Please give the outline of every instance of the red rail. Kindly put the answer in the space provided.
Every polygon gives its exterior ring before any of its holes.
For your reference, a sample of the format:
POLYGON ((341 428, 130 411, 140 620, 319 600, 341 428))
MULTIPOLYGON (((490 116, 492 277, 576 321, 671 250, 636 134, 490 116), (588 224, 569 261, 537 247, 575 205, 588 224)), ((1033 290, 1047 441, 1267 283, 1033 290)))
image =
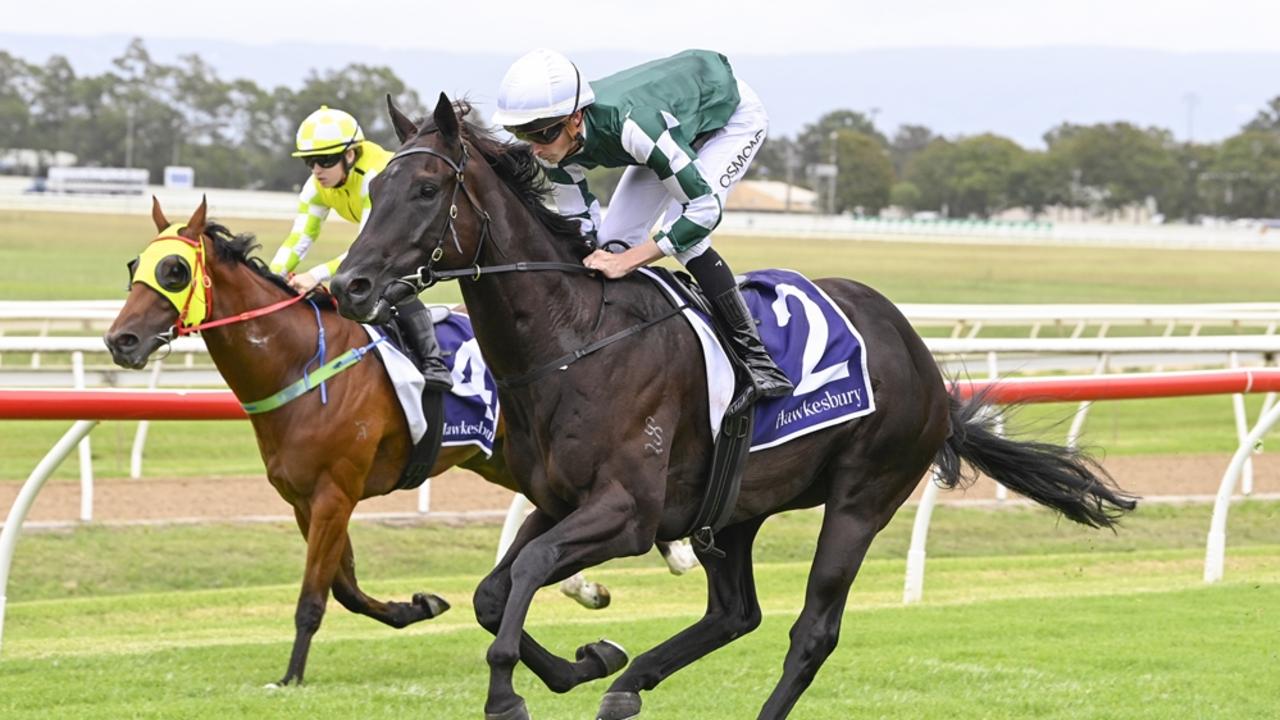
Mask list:
MULTIPOLYGON (((1026 402, 1063 402, 1227 394, 1280 391, 1280 369, 1224 370, 1176 373, 1126 374, 1103 376, 1067 376, 959 382, 961 394, 966 397, 983 390, 993 403, 1026 402)), ((216 420, 243 419, 247 417, 230 391, 52 390, 0 389, 0 419, 95 420, 216 420)))
POLYGON ((115 390, 72 390, 0 389, 0 419, 93 420, 223 420, 248 418, 231 391, 115 390))

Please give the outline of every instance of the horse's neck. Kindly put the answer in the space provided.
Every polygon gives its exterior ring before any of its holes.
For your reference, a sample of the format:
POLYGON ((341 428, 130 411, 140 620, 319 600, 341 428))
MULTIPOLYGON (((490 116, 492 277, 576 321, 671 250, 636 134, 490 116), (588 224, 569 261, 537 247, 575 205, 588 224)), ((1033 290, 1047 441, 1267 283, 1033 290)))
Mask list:
MULTIPOLYGON (((269 396, 298 379, 303 366, 315 354, 317 346, 317 327, 312 306, 303 302, 248 320, 210 329, 202 333, 213 361, 230 388, 243 401, 258 400, 269 396)), ((235 316, 286 299, 288 295, 243 265, 226 261, 213 263, 211 267, 214 305, 210 320, 235 316)), ((329 342, 336 348, 341 340, 327 332, 329 342)))
MULTIPOLYGON (((601 310, 600 281, 582 274, 553 270, 493 274, 476 281, 461 280, 461 289, 478 340, 486 350, 486 361, 499 377, 510 377, 585 345, 601 310)), ((568 242, 554 237, 512 197, 495 198, 507 211, 495 214, 491 238, 478 261, 483 266, 527 262, 581 263, 562 243, 568 242)))

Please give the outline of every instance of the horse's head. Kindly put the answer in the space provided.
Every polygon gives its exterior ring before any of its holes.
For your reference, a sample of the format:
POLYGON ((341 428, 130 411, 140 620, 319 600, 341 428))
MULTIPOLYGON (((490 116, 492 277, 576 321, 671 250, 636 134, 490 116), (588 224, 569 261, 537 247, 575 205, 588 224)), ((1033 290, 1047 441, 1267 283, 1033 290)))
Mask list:
POLYGON ((479 179, 474 169, 486 163, 474 163, 462 123, 452 102, 442 92, 430 122, 418 127, 398 110, 388 95, 388 105, 393 124, 402 145, 383 171, 373 180, 371 190, 376 201, 364 226, 330 285, 343 315, 366 321, 380 314, 379 301, 392 304, 416 294, 415 285, 400 279, 418 273, 420 268, 444 269, 461 267, 476 260, 484 234, 483 210, 476 205, 477 184, 489 178, 479 179), (464 198, 470 207, 459 212, 464 198))
POLYGON ((170 223, 153 197, 152 215, 158 234, 129 265, 130 289, 124 306, 104 337, 115 363, 123 367, 137 369, 144 367, 152 353, 172 340, 175 328, 181 325, 196 325, 207 317, 210 299, 207 284, 206 248, 204 239, 207 205, 204 200, 185 224, 170 223))

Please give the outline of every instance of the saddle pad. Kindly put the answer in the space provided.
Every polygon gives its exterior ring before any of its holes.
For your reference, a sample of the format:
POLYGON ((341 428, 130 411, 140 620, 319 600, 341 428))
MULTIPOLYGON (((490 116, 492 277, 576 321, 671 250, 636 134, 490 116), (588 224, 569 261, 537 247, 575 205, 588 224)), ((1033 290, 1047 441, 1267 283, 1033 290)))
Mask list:
MULTIPOLYGON (((435 323, 435 329, 445 362, 451 369, 454 385, 444 399, 443 446, 476 445, 487 455, 492 455, 499 411, 499 403, 494 380, 483 360, 468 317, 454 311, 435 323)), ((427 431, 422 407, 423 377, 415 364, 389 340, 376 346, 394 388, 409 427, 415 445, 427 431)), ((377 339, 383 335, 376 327, 364 325, 371 339, 377 339)))
MULTIPOLYGON (((868 377, 862 338, 845 315, 820 288, 795 271, 775 269, 750 272, 743 278, 742 291, 767 350, 795 387, 791 396, 760 400, 756 405, 751 452, 774 447, 801 436, 874 412, 875 407, 868 377)), ((717 434, 724 412, 732 398, 735 379, 733 369, 705 315, 687 308, 682 314, 700 338, 708 382, 709 420, 713 435, 717 434)), ((680 295, 657 274, 640 270, 678 303, 680 295)))

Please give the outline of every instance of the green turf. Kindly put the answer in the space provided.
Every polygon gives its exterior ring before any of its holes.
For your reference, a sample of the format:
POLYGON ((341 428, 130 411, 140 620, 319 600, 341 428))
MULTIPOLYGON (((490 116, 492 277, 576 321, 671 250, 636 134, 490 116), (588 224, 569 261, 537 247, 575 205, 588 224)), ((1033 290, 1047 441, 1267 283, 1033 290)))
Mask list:
MULTIPOLYGON (((1280 596, 1280 545, 1232 549, 1226 584, 1206 588, 1199 582, 1200 551, 1167 550, 931 559, 924 606, 900 608, 902 560, 875 559, 866 563, 852 594, 840 645, 793 716, 805 718, 1051 718, 1270 717, 1280 596)), ((453 612, 405 631, 393 631, 332 607, 313 649, 306 688, 281 692, 260 689, 283 672, 291 636, 292 585, 27 602, 12 604, 0 677, 0 712, 6 717, 325 717, 410 715, 437 718, 478 717, 484 699, 486 634, 475 628, 467 602, 473 575, 406 578, 366 583, 371 591, 401 595, 426 587, 454 600, 453 612)), ((646 698, 646 718, 752 718, 777 677, 791 622, 801 607, 806 562, 760 561, 755 571, 765 617, 760 630, 675 676, 646 698)), ((628 567, 595 573, 615 591, 611 609, 590 614, 549 590, 539 596, 526 626, 553 650, 566 655, 580 643, 607 636, 636 651, 652 646, 701 614, 703 584, 697 576, 673 580, 660 568, 628 567)), ((538 718, 589 717, 606 685, 599 681, 560 697, 547 692, 522 668, 516 682, 538 718)))
MULTIPOLYGON (((69 531, 44 531, 24 534, 13 564, 10 600, 23 601, 139 593, 208 590, 260 585, 288 585, 300 577, 305 543, 291 524, 210 524, 206 525, 116 528, 90 527, 69 531)), ((1212 509, 1208 504, 1141 504, 1116 533, 1086 529, 1058 518, 1045 509, 1017 507, 990 509, 939 507, 932 518, 929 548, 930 558, 1062 554, 1098 552, 1120 553, 1202 549, 1212 509)), ((490 524, 401 526, 355 522, 351 533, 361 577, 367 581, 401 577, 474 576, 492 562, 500 528, 490 524)), ((763 562, 803 562, 813 555, 820 512, 800 510, 769 519, 756 543, 756 557, 763 562)), ((1280 545, 1280 502, 1249 501, 1236 504, 1230 512, 1230 547, 1280 545)), ((913 506, 901 510, 873 544, 870 557, 878 559, 905 558, 914 517, 913 506)), ((659 565, 655 557, 616 561, 622 568, 649 569, 659 565)))

